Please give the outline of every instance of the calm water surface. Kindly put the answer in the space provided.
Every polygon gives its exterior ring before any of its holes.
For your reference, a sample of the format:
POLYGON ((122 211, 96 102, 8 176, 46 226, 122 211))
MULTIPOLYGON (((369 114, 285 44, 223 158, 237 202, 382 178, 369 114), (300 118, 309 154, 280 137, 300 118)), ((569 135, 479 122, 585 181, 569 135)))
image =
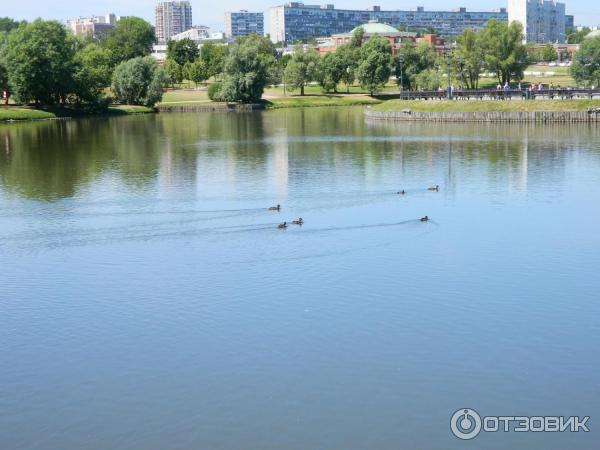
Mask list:
POLYGON ((250 449, 265 450, 597 448, 600 419, 600 231, 600 128, 584 126, 408 125, 365 122, 360 109, 308 109, 249 114, 179 114, 0 126, 0 448, 10 450, 250 449), (590 415, 590 434, 487 434, 467 443, 450 435, 449 416, 460 407, 473 407, 483 415, 590 415), (306 225, 278 231, 276 224, 303 216, 306 225), (280 213, 265 210, 278 202, 284 207, 280 213), (423 214, 433 218, 428 224, 418 220, 423 214), (439 183, 439 193, 426 190, 439 183))

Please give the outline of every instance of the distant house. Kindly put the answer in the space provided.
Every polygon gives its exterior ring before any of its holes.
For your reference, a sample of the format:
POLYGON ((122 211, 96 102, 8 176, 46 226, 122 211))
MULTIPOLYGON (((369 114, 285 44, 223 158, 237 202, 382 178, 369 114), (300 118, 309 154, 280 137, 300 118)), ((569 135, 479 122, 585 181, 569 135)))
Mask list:
POLYGON ((396 54, 398 50, 403 44, 410 43, 415 43, 417 38, 417 33, 407 32, 402 32, 391 26, 386 24, 380 23, 376 21, 369 21, 369 22, 359 26, 347 33, 333 35, 329 38, 322 38, 318 40, 319 43, 317 49, 321 56, 328 53, 335 53, 337 48, 351 41, 354 34, 360 27, 364 31, 363 42, 367 41, 372 37, 377 35, 388 40, 392 49, 392 53, 396 54))

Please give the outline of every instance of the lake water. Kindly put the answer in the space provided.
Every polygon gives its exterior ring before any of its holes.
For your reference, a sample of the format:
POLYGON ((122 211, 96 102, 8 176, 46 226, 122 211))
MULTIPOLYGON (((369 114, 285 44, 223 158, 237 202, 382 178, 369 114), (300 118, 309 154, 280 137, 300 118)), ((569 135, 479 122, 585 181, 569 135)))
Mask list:
POLYGON ((600 127, 583 125, 555 126, 398 124, 364 121, 361 108, 315 109, 242 114, 175 114, 6 125, 0 125, 0 447, 9 450, 236 449, 271 450, 597 448, 600 416, 600 231, 600 127), (450 433, 450 415, 462 407, 474 408, 483 416, 590 416, 589 433, 483 433, 466 443, 450 433), (277 223, 303 217, 305 226, 278 230, 277 223), (268 212, 267 207, 281 203, 281 212, 268 212), (439 193, 426 189, 439 184, 439 193))

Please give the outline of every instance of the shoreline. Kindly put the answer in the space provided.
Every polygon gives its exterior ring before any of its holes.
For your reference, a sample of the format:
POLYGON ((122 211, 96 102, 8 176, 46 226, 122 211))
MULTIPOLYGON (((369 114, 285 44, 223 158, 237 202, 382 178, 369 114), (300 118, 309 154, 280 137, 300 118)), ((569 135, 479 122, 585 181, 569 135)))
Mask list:
POLYGON ((600 123, 600 113, 576 112, 444 112, 438 113, 430 112, 392 112, 376 111, 365 109, 365 116, 367 119, 388 121, 405 122, 429 122, 446 123, 450 122, 461 123, 490 123, 494 122, 499 123, 600 123))
POLYGON ((110 107, 105 111, 96 113, 80 111, 69 109, 47 109, 47 110, 16 106, 11 105, 7 107, 5 106, 0 107, 0 124, 8 124, 45 121, 66 120, 77 118, 110 117, 126 116, 142 114, 148 114, 157 113, 156 109, 143 106, 131 105, 115 105, 110 107))
POLYGON ((322 97, 306 96, 271 99, 251 104, 232 104, 212 102, 184 103, 162 103, 153 108, 130 105, 114 105, 104 112, 90 113, 67 109, 40 110, 19 106, 0 107, 0 124, 4 124, 85 118, 127 116, 142 114, 212 112, 241 113, 293 108, 334 107, 365 106, 364 114, 367 119, 406 122, 458 122, 481 123, 499 122, 516 123, 600 123, 600 100, 548 100, 526 101, 412 101, 386 100, 364 96, 338 96, 322 97))

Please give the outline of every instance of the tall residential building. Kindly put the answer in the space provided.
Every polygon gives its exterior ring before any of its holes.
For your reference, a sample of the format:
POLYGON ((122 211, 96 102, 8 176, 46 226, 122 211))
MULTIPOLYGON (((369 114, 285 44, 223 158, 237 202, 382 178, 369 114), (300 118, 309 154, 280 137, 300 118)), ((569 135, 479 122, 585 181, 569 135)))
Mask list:
POLYGON ((166 43, 173 36, 183 32, 192 28, 192 8, 189 1, 163 1, 159 0, 155 8, 156 22, 156 36, 159 43, 166 43))
POLYGON ((264 14, 261 12, 249 12, 245 10, 242 10, 238 12, 225 12, 225 33, 227 37, 236 38, 246 36, 250 34, 255 33, 261 36, 264 34, 264 14))
POLYGON ((505 7, 496 11, 478 12, 468 11, 464 8, 448 11, 427 11, 421 7, 414 10, 406 10, 384 11, 378 6, 374 6, 366 10, 345 10, 335 9, 334 4, 320 5, 307 5, 297 2, 292 2, 287 4, 270 8, 270 34, 272 42, 285 42, 289 44, 318 37, 327 37, 333 34, 343 33, 369 21, 376 21, 402 30, 417 31, 432 30, 437 34, 450 37, 459 35, 467 28, 480 29, 492 18, 503 21, 508 21, 508 15, 505 7))
POLYGON ((575 25, 574 16, 572 15, 565 15, 565 33, 572 32, 575 30, 575 25))
POLYGON ((544 44, 547 43, 565 43, 565 4, 557 2, 553 0, 509 0, 508 8, 509 18, 509 22, 519 22, 523 25, 526 43, 544 44))

